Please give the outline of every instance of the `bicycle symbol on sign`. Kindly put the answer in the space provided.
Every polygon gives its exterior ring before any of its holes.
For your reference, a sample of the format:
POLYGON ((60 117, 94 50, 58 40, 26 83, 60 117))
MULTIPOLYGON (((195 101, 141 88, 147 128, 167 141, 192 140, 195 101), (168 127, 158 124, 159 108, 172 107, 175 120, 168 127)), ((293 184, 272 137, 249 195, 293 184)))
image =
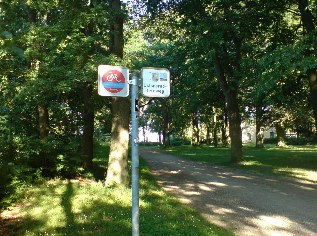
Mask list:
POLYGON ((117 74, 112 74, 111 71, 109 75, 107 75, 106 79, 108 80, 106 81, 113 82, 111 81, 121 82, 120 79, 119 79, 117 74))

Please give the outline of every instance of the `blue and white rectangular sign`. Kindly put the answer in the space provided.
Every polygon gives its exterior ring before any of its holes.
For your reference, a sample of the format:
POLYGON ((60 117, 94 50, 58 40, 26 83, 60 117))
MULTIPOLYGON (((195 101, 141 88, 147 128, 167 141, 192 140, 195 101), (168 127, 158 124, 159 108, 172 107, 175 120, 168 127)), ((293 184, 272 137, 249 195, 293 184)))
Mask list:
POLYGON ((143 67, 141 73, 142 81, 142 94, 147 97, 168 97, 170 94, 170 73, 168 69, 161 68, 145 67, 143 67))

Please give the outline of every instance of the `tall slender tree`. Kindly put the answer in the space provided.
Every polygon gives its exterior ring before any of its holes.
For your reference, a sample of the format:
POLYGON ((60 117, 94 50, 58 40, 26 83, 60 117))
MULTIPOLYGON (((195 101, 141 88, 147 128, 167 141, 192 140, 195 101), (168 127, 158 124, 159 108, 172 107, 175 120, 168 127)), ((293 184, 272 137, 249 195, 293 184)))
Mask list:
MULTIPOLYGON (((106 175, 106 185, 115 185, 126 186, 129 184, 128 171, 128 167, 127 163, 128 157, 129 131, 129 124, 130 104, 128 98, 114 97, 112 100, 112 119, 111 138, 111 142, 109 158, 108 167, 106 175)), ((124 44, 123 35, 123 26, 124 16, 123 12, 121 8, 121 4, 120 0, 111 0, 110 5, 113 11, 112 13, 113 15, 111 23, 110 38, 110 52, 120 58, 123 58, 123 48, 124 44)))
MULTIPOLYGON (((315 46, 317 42, 316 39, 316 32, 317 16, 314 16, 311 10, 310 9, 310 5, 312 5, 312 1, 306 0, 297 0, 299 12, 300 12, 301 20, 302 20, 304 36, 306 37, 307 47, 308 48, 310 48, 305 51, 305 56, 312 56, 316 57, 317 55, 317 50, 315 46), (313 48, 313 50, 310 49, 313 48), (311 2, 310 4, 308 3, 311 2)), ((310 92, 310 100, 313 110, 314 117, 315 121, 316 132, 317 134, 317 67, 312 67, 314 68, 309 68, 306 72, 307 76, 308 76, 310 92)))

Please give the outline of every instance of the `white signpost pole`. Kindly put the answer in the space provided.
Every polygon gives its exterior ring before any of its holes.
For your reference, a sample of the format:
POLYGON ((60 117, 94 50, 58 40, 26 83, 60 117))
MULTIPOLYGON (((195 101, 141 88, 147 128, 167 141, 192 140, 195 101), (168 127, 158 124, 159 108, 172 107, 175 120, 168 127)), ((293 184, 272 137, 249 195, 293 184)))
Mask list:
POLYGON ((132 75, 131 88, 131 116, 132 130, 131 134, 132 148, 132 236, 139 236, 139 162, 138 129, 139 108, 138 105, 138 80, 137 73, 134 72, 132 75))

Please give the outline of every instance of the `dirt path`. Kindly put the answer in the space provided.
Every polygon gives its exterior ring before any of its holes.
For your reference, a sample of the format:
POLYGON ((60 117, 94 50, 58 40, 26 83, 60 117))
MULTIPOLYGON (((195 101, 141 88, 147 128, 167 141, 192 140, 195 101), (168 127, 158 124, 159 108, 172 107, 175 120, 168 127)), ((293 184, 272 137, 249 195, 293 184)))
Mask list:
POLYGON ((140 149, 141 156, 147 161, 159 183, 169 192, 177 196, 183 203, 187 204, 198 211, 211 222, 229 229, 239 236, 257 235, 284 235, 317 236, 317 185, 309 182, 298 182, 294 180, 281 178, 276 179, 266 177, 261 175, 251 174, 229 168, 219 167, 204 163, 200 163, 194 162, 178 157, 161 153, 156 150, 140 149))

